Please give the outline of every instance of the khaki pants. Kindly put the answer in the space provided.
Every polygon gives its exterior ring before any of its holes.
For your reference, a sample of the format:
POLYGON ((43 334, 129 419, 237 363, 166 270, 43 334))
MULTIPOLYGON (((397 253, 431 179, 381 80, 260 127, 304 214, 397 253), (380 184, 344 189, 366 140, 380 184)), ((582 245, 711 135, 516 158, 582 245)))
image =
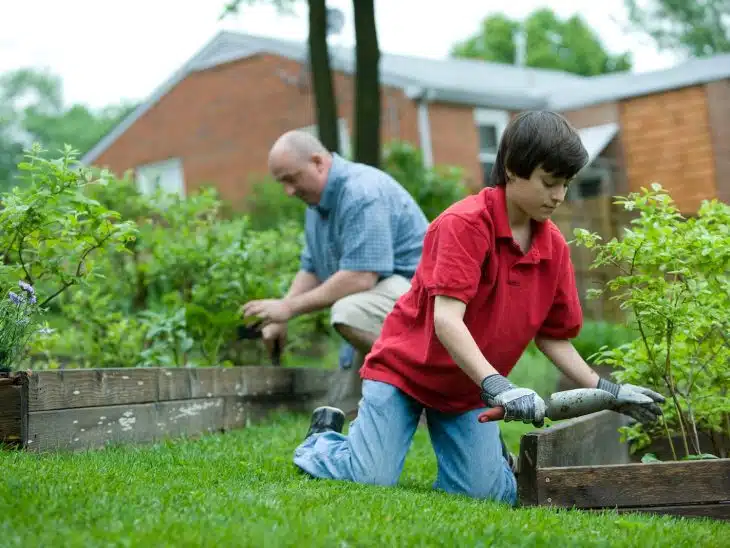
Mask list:
MULTIPOLYGON (((349 295, 335 302, 331 309, 330 325, 343 324, 358 329, 379 335, 386 317, 392 310, 397 300, 410 289, 410 281, 406 278, 398 275, 394 275, 380 281, 370 290, 349 295)), ((361 396, 361 382, 359 371, 365 356, 360 352, 356 350, 354 360, 350 368, 334 371, 331 382, 324 404, 341 408, 346 414, 351 414, 357 410, 357 406, 361 396)))

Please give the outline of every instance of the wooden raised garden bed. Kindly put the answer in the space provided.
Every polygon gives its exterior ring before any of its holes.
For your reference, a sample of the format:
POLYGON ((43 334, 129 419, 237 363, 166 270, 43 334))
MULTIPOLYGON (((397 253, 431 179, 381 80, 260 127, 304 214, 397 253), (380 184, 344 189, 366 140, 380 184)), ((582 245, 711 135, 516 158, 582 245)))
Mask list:
POLYGON ((309 412, 317 399, 326 393, 331 371, 317 369, 258 366, 238 367, 78 369, 14 373, 0 380, 0 442, 30 451, 67 450, 85 450, 132 442, 151 442, 178 436, 192 436, 244 427, 265 417, 270 411, 278 409, 309 412))
POLYGON ((730 520, 730 459, 719 459, 646 463, 631 462, 627 445, 620 441, 618 428, 631 420, 610 410, 597 413, 559 423, 548 428, 531 432, 522 437, 520 451, 520 472, 518 478, 519 497, 522 505, 559 507, 596 510, 615 509, 621 513, 637 512, 711 518, 730 520))

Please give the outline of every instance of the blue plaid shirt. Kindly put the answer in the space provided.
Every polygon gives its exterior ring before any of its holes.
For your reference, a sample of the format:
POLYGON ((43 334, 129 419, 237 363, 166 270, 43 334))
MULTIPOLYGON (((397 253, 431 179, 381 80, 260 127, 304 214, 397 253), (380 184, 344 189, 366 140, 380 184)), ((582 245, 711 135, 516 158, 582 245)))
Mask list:
POLYGON ((388 174, 365 164, 351 162, 335 154, 327 182, 319 204, 307 208, 305 219, 305 243, 301 256, 301 268, 316 275, 322 283, 339 270, 368 271, 376 272, 382 278, 398 274, 410 279, 414 274, 421 256, 423 239, 428 225, 427 219, 417 203, 407 191, 388 174))

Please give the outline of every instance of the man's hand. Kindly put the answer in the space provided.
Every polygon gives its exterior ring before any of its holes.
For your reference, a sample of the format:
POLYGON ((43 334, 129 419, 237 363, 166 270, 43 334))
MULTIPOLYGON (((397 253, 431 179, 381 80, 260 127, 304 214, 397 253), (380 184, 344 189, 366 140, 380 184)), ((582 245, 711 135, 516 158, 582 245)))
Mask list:
POLYGON ((615 402, 612 408, 615 411, 629 416, 643 424, 648 424, 656 421, 662 413, 661 409, 656 403, 664 403, 665 399, 662 395, 650 389, 629 384, 617 384, 605 379, 600 378, 597 385, 598 389, 604 390, 612 394, 615 398, 615 402))
POLYGON ((504 421, 508 422, 514 420, 520 420, 525 423, 531 423, 537 427, 543 427, 546 409, 545 401, 534 391, 526 388, 519 388, 514 385, 503 376, 498 374, 494 374, 484 378, 481 383, 482 390, 481 395, 483 401, 490 407, 501 406, 505 409, 504 421))
POLYGON ((262 330, 262 340, 268 351, 269 355, 273 355, 274 344, 278 341, 279 345, 279 349, 283 352, 286 341, 287 333, 287 323, 272 323, 265 326, 262 330))
POLYGON ((272 323, 284 323, 291 319, 293 315, 292 311, 286 300, 282 299, 266 299, 260 300, 249 301, 242 306, 241 311, 245 317, 254 316, 261 318, 263 325, 266 326, 272 323))

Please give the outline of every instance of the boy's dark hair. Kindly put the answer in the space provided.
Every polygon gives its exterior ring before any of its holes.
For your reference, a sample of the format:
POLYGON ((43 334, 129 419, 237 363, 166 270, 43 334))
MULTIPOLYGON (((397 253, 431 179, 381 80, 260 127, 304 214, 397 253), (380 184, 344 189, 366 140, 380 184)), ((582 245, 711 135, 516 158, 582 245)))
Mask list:
POLYGON ((503 185, 507 183, 507 169, 516 176, 522 178, 529 178, 537 166, 556 177, 571 179, 587 164, 589 156, 577 132, 562 115, 549 111, 527 111, 519 114, 507 125, 501 138, 496 160, 491 175, 491 185, 503 185))

